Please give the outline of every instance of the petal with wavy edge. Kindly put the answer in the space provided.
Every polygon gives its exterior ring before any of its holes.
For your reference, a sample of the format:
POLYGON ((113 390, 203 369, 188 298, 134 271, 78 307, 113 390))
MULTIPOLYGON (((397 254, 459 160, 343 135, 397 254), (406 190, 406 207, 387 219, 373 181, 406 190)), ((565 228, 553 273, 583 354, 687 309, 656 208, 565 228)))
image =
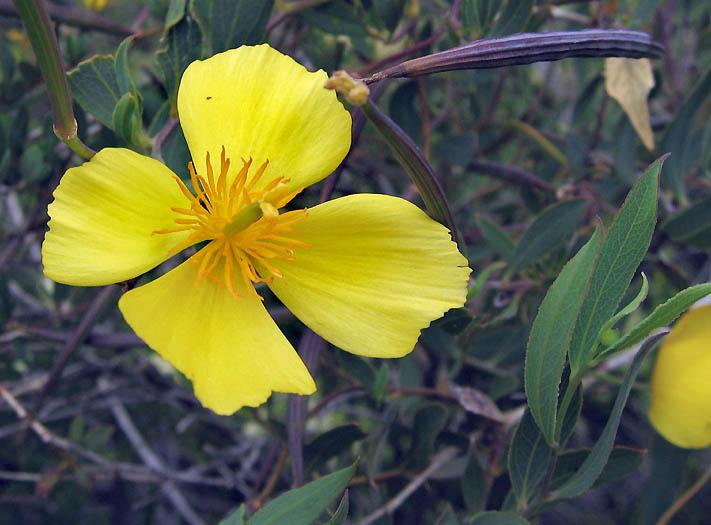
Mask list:
POLYGON ((309 72, 291 58, 264 44, 257 46, 244 46, 215 55, 205 60, 193 62, 183 74, 178 92, 178 111, 181 124, 198 173, 205 174, 205 155, 209 151, 213 167, 218 166, 222 145, 232 161, 233 175, 242 165, 239 158, 253 158, 254 166, 261 166, 268 158, 269 164, 264 181, 281 176, 290 177, 292 190, 301 189, 324 178, 336 168, 349 150, 351 137, 351 117, 336 97, 335 92, 323 88, 328 76, 323 71, 309 72))
POLYGON ((224 287, 208 279, 204 279, 196 287, 197 265, 188 260, 158 279, 124 294, 118 304, 127 322, 148 345, 189 378, 194 384, 195 394, 205 407, 224 415, 233 413, 243 406, 257 406, 265 402, 273 391, 296 393, 306 395, 315 392, 315 383, 299 356, 271 318, 259 299, 248 293, 240 281, 235 287, 245 296, 235 300, 224 287))
POLYGON ((97 286, 123 281, 140 275, 168 258, 170 249, 187 238, 189 232, 153 235, 153 231, 177 226, 173 221, 177 216, 170 208, 178 206, 189 207, 189 201, 181 192, 170 170, 160 162, 127 149, 105 149, 100 151, 89 161, 66 172, 54 193, 54 201, 48 206, 49 226, 41 249, 45 275, 56 282, 79 286, 97 286))
POLYGON ((711 446, 711 345, 711 305, 705 305, 691 310, 681 317, 665 340, 659 350, 652 378, 652 391, 649 415, 650 420, 659 433, 672 443, 682 448, 702 448, 711 446))
POLYGON ((284 304, 311 329, 336 346, 353 353, 374 357, 400 357, 412 351, 422 329, 449 309, 462 306, 465 301, 470 270, 445 227, 434 221, 412 203, 399 198, 382 195, 359 194, 336 199, 309 209, 308 217, 295 225, 290 237, 309 244, 308 248, 295 247, 293 260, 287 261, 273 259, 269 261, 283 274, 283 278, 275 278, 269 285, 284 304))

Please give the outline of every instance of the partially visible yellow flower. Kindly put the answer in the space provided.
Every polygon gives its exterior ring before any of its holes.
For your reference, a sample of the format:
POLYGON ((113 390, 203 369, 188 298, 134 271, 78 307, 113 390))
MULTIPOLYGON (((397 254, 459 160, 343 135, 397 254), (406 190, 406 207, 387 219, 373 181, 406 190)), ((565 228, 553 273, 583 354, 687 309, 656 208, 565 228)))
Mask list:
POLYGON ((333 92, 323 88, 327 75, 322 71, 313 73, 267 45, 231 50, 189 65, 180 83, 177 105, 181 124, 192 156, 190 188, 160 162, 126 149, 104 149, 83 165, 66 171, 48 211, 51 218, 42 250, 45 275, 55 281, 78 286, 104 285, 137 277, 180 251, 200 243, 208 243, 178 267, 155 280, 124 294, 118 304, 127 322, 146 343, 193 381, 196 395, 206 407, 227 415, 246 405, 258 406, 274 391, 311 394, 316 386, 304 364, 263 306, 256 284, 263 283, 301 320, 328 341, 349 352, 371 357, 399 357, 411 352, 422 328, 451 308, 464 304, 469 269, 447 230, 410 202, 390 196, 365 194, 350 195, 306 209, 279 212, 304 188, 326 177, 338 166, 350 148, 351 119, 333 92))
POLYGON ((652 395, 649 416, 653 425, 659 433, 672 443, 682 448, 701 448, 711 446, 711 305, 704 305, 689 311, 679 319, 659 350, 652 378, 652 395))
POLYGON ((107 6, 108 0, 84 0, 84 4, 86 8, 92 10, 97 11, 101 11, 107 6))

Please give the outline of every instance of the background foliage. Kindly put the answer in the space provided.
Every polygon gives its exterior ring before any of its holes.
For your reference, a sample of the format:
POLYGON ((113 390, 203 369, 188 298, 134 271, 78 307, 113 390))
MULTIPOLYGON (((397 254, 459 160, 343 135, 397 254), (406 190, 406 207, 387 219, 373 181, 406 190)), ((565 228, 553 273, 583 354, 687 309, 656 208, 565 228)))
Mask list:
MULTIPOLYGON (((453 47, 467 41, 522 32, 624 27, 646 31, 667 48, 664 58, 654 61, 649 110, 654 149, 646 150, 625 110, 606 93, 603 58, 575 59, 517 67, 453 72, 371 84, 377 102, 423 151, 447 194, 474 273, 468 303, 427 328, 413 354, 398 360, 364 359, 332 348, 309 332, 270 295, 267 305, 316 376, 319 392, 307 399, 275 394, 266 405, 222 418, 201 407, 191 394, 190 384, 133 336, 116 308, 117 289, 74 288, 53 283, 41 275, 40 250, 51 192, 66 169, 81 161, 52 134, 52 118, 40 72, 12 4, 0 1, 0 378, 4 403, 0 407, 0 523, 113 523, 216 522, 244 504, 226 523, 239 523, 274 497, 314 479, 316 484, 286 494, 253 516, 252 523, 328 521, 376 523, 590 523, 653 523, 711 463, 708 451, 685 452, 657 436, 646 419, 651 343, 637 354, 622 349, 639 342, 709 291, 696 287, 639 325, 659 304, 690 286, 711 281, 711 209, 711 7, 707 2, 666 0, 550 1, 347 0, 275 2, 256 0, 75 1, 48 4, 69 74, 80 138, 90 147, 127 146, 163 159, 177 174, 186 175, 189 156, 176 114, 175 99, 180 76, 189 62, 233 47, 265 41, 312 69, 344 69, 366 76, 406 59, 453 47), (570 342, 573 376, 607 347, 556 419, 559 374, 570 342), (580 332, 578 310, 607 336, 599 349, 598 330, 580 332), (543 401, 533 401, 528 384, 544 385, 543 401), (626 317, 604 324, 620 307, 630 304, 626 317), (537 347, 563 349, 557 357, 532 352, 537 347), (605 279, 610 273, 624 276, 613 291, 605 279), (551 447, 564 442, 554 466, 550 461, 551 447), (673 153, 662 166, 647 167, 665 152, 673 153), (572 314, 546 318, 558 305, 572 314), (22 418, 25 409, 36 417, 31 428, 22 418), (541 359, 538 378, 529 360, 541 359)), ((323 196, 365 191, 400 195, 420 203, 416 188, 374 128, 354 110, 356 143, 342 167, 319 187, 306 189, 301 204, 313 205, 323 196)), ((711 492, 707 486, 677 514, 678 523, 700 523, 711 514, 711 492)))

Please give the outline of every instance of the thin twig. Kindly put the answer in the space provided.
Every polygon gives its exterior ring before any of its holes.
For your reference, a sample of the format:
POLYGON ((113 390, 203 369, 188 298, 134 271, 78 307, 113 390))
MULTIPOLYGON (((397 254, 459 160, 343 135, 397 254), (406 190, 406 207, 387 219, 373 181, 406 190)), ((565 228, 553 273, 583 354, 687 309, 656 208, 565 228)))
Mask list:
POLYGON ((443 450, 436 455, 428 467, 411 481, 409 484, 384 506, 369 515, 360 522, 360 525, 367 525, 379 519, 384 516, 393 514, 421 485, 427 481, 431 475, 454 458, 458 451, 454 446, 443 450))
MULTIPOLYGON (((141 459, 148 467, 157 472, 165 472, 165 468, 162 461, 158 457, 150 448, 143 438, 131 419, 127 411, 117 398, 111 398, 111 410, 118 424, 141 459)), ((180 491, 173 482, 169 482, 162 485, 161 489, 184 519, 190 524, 199 525, 204 522, 195 512, 180 491)))
POLYGON ((705 484, 711 480, 711 464, 702 477, 698 480, 673 503, 664 513, 657 522, 657 525, 667 525, 673 516, 694 496, 698 493, 705 484))
MULTIPOLYGON (((79 8, 63 6, 45 2, 47 12, 52 20, 76 27, 101 31, 107 33, 125 37, 133 34, 131 29, 116 22, 93 11, 79 8)), ((11 0, 0 0, 0 15, 11 16, 19 16, 16 9, 11 0)))
POLYGON ((38 413, 44 400, 54 387, 61 377, 63 370, 72 354, 86 339, 91 330, 106 306, 114 299, 119 287, 115 285, 111 285, 103 288, 95 298, 78 326, 55 361, 51 372, 35 403, 32 408, 30 418, 31 419, 38 413))

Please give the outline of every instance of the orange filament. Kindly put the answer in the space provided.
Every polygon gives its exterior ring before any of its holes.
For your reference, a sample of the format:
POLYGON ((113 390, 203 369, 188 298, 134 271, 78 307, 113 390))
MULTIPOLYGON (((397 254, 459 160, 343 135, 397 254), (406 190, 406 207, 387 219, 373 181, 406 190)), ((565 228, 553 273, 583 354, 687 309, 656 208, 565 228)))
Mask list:
POLYGON ((230 163, 223 145, 221 154, 220 173, 216 180, 208 152, 206 156, 207 179, 196 173, 193 163, 188 164, 194 195, 178 177, 174 176, 182 192, 190 201, 190 209, 174 207, 170 209, 181 216, 174 220, 177 226, 152 232, 158 234, 194 230, 187 239, 170 250, 169 254, 175 254, 197 243, 211 241, 189 260, 199 265, 196 286, 205 277, 227 288, 234 298, 243 296, 235 287, 235 278, 241 279, 248 291, 260 299, 264 299, 255 291, 253 283, 268 282, 283 275, 268 261, 272 259, 292 260, 294 246, 309 247, 306 243, 287 237, 293 230, 293 224, 307 217, 307 209, 296 210, 278 214, 277 210, 292 200, 299 193, 289 191, 287 185, 289 179, 278 177, 270 181, 258 190, 254 190, 267 168, 269 161, 265 161, 251 178, 247 177, 253 159, 242 160, 243 166, 231 183, 227 182, 230 163))

